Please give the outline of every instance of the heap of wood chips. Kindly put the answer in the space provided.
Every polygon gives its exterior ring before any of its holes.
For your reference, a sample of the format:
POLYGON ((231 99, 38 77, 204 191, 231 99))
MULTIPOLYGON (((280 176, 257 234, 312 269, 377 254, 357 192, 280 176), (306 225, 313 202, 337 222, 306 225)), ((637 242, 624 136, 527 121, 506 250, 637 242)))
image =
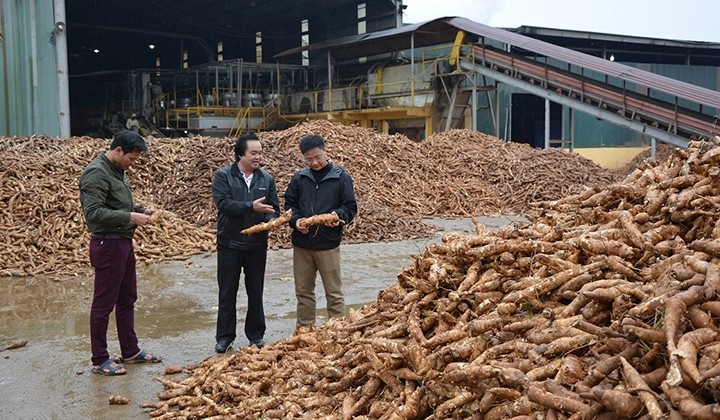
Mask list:
MULTIPOLYGON (((325 137, 330 158, 345 168, 354 178, 359 210, 357 219, 347 227, 346 243, 401 240, 429 236, 436 229, 420 221, 425 217, 522 213, 531 201, 556 199, 594 185, 603 186, 617 177, 586 159, 557 150, 537 150, 521 144, 507 143, 481 133, 459 130, 437 134, 421 145, 399 135, 382 135, 372 130, 320 121, 309 121, 287 130, 262 133, 266 168, 275 176, 281 199, 293 173, 304 166, 298 148, 299 139, 315 132, 325 137)), ((0 276, 54 275, 58 278, 90 272, 87 250, 89 234, 86 229, 79 202, 78 178, 86 164, 109 147, 110 141, 81 137, 66 139, 36 136, 27 138, 0 138, 0 240, 5 244, 0 251, 0 276)), ((149 152, 128 170, 137 203, 166 210, 159 223, 139 228, 136 233, 137 254, 141 262, 188 258, 191 254, 214 250, 216 210, 211 197, 211 184, 215 171, 233 160, 234 140, 208 137, 177 139, 149 139, 149 152)), ((270 247, 289 247, 290 228, 284 228, 272 233, 270 247)))
POLYGON ((412 419, 482 418, 487 419, 530 418, 614 419, 619 418, 720 418, 720 329, 717 322, 720 312, 720 146, 695 141, 662 164, 636 170, 620 183, 533 205, 528 214, 531 223, 517 223, 492 233, 476 222, 476 234, 446 234, 440 243, 430 245, 398 274, 398 282, 380 293, 377 301, 310 331, 302 331, 262 349, 244 348, 229 356, 205 360, 192 370, 189 377, 175 381, 158 377, 165 388, 150 414, 159 418, 369 418, 412 419))

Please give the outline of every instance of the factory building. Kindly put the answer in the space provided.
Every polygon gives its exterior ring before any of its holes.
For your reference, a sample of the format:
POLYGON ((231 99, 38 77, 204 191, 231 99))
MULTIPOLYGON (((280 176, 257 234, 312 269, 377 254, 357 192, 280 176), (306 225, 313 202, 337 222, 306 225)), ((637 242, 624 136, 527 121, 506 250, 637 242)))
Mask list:
POLYGON ((102 1, 0 0, 0 31, 2 35, 0 95, 0 135, 110 136, 136 113, 145 135, 172 137, 199 135, 234 136, 244 132, 282 129, 311 117, 370 127, 386 133, 401 133, 418 142, 439 131, 463 128, 487 132, 505 140, 528 143, 536 147, 564 147, 611 167, 620 165, 638 152, 663 142, 683 148, 689 140, 717 134, 717 115, 720 108, 720 44, 682 40, 668 40, 537 27, 495 28, 460 17, 440 17, 428 22, 404 23, 402 0, 334 1, 287 0, 265 1, 102 1))

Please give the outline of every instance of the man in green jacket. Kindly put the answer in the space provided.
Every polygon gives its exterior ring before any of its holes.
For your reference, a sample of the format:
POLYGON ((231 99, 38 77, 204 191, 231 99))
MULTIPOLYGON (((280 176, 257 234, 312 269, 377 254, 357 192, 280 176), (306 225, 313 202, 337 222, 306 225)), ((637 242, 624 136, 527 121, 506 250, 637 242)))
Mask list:
POLYGON ((93 373, 108 375, 121 375, 126 373, 124 367, 110 359, 107 347, 107 332, 110 313, 115 310, 117 332, 124 363, 161 362, 161 358, 140 349, 134 326, 134 304, 137 298, 136 261, 133 245, 133 237, 136 227, 148 224, 154 211, 133 204, 132 191, 125 172, 148 147, 140 134, 130 131, 121 131, 114 138, 109 149, 90 162, 82 173, 79 182, 81 203, 86 223, 91 233, 90 248, 90 261, 95 271, 93 300, 90 315, 90 327, 93 373))

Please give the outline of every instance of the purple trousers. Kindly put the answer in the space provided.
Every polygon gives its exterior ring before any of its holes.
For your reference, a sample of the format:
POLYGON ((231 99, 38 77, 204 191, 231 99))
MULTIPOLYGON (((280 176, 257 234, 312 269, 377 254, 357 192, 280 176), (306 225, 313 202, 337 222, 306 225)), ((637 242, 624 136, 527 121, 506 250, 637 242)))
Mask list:
POLYGON ((92 237, 90 243, 90 261, 95 270, 93 299, 90 314, 90 331, 92 358, 93 365, 98 366, 110 358, 107 348, 107 333, 110 313, 115 309, 115 317, 122 358, 134 357, 140 351, 134 327, 134 304, 137 298, 136 261, 132 240, 120 238, 102 238, 92 237))

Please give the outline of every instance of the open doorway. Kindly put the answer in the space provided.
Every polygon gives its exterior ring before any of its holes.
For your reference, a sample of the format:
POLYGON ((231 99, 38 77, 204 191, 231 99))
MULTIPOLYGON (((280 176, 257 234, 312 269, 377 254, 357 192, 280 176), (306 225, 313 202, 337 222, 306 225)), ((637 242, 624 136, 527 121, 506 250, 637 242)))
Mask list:
MULTIPOLYGON (((545 114, 545 99, 531 94, 512 94, 511 134, 511 140, 520 143, 525 143, 537 148, 544 148, 545 114)), ((558 104, 550 102, 550 139, 561 139, 562 133, 562 107, 558 104)))

